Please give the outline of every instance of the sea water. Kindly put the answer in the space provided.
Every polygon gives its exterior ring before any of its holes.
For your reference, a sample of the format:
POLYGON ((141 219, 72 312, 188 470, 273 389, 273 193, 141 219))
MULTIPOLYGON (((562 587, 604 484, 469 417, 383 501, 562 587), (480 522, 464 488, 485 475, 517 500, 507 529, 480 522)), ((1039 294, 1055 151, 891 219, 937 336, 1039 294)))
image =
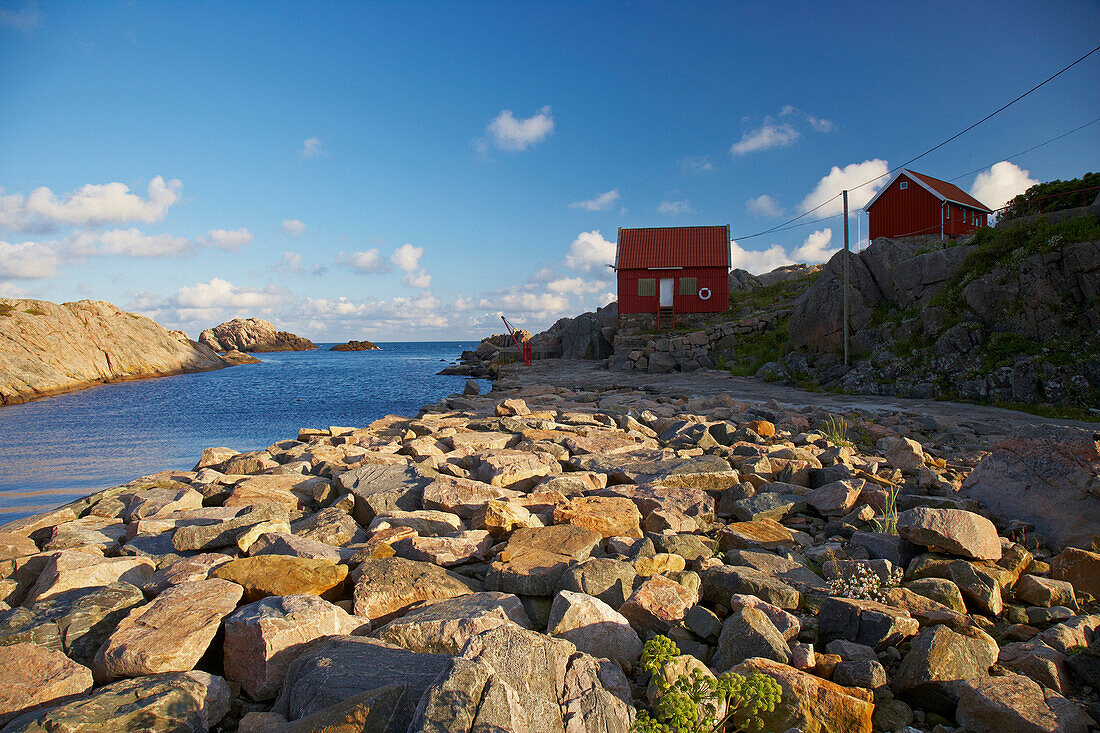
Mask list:
POLYGON ((313 351, 256 354, 262 363, 199 373, 104 385, 17 405, 0 407, 0 524, 52 508, 102 488, 112 487, 158 470, 191 470, 204 447, 225 446, 242 451, 262 449, 277 441, 296 437, 300 427, 363 426, 386 414, 415 415, 421 407, 463 389, 465 378, 435 374, 465 350, 477 347, 473 342, 427 342, 423 343, 379 343, 381 351, 331 352, 326 344, 313 351))

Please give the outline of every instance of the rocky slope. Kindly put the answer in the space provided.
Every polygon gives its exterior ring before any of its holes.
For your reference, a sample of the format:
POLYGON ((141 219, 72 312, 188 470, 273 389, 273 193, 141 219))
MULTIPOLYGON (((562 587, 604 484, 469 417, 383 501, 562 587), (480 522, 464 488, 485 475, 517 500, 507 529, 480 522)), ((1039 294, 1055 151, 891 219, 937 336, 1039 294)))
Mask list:
POLYGON ((252 353, 264 352, 309 350, 318 348, 309 340, 286 331, 277 331, 272 323, 256 318, 241 319, 237 318, 201 332, 199 342, 218 352, 235 350, 252 353))
POLYGON ((107 302, 87 301, 59 304, 44 301, 0 298, 0 404, 19 403, 47 395, 70 391, 101 383, 223 368, 230 364, 206 346, 191 341, 181 332, 170 332, 146 317, 123 311, 107 302))
POLYGON ((845 426, 817 408, 743 404, 727 394, 702 398, 618 386, 569 388, 518 382, 511 367, 487 396, 451 396, 413 418, 389 416, 362 428, 307 429, 260 452, 206 449, 192 471, 166 472, 95 494, 62 508, 0 527, 0 601, 13 609, 0 614, 0 722, 6 733, 52 730, 178 730, 593 731, 627 733, 637 708, 650 707, 661 693, 638 664, 644 641, 660 633, 676 641, 679 653, 664 671, 761 673, 777 681, 783 697, 763 723, 772 731, 1085 731, 1096 714, 1100 684, 1100 560, 1095 503, 1082 511, 1094 524, 1059 537, 988 511, 966 493, 985 481, 1005 493, 1033 474, 1046 481, 1100 467, 1100 454, 1080 430, 1073 455, 1052 453, 1026 435, 992 452, 949 439, 919 414, 861 415, 845 426))

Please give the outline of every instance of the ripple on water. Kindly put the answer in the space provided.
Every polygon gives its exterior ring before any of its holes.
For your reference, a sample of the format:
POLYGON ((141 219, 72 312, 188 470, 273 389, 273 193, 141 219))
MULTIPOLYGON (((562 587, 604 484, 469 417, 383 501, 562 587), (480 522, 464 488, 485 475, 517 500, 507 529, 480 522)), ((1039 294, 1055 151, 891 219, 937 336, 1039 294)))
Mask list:
POLYGON ((382 351, 329 352, 326 345, 315 351, 260 354, 261 363, 201 373, 106 385, 12 406, 0 407, 0 524, 54 507, 98 489, 124 483, 138 476, 168 469, 191 469, 203 448, 222 445, 241 450, 260 449, 282 439, 295 437, 300 427, 362 426, 386 414, 415 415, 420 407, 462 389, 465 378, 434 374, 476 343, 454 342, 380 344, 382 351))

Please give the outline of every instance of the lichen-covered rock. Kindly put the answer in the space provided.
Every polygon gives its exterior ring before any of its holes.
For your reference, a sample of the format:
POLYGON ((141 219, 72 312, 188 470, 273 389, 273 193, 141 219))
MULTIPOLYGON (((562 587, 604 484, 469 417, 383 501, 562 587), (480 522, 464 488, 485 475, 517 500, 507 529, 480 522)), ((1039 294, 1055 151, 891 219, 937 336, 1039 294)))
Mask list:
POLYGON ((484 631, 506 623, 512 623, 530 629, 531 623, 519 598, 513 595, 494 592, 478 592, 446 600, 426 602, 382 627, 374 634, 381 640, 417 652, 440 654, 459 654, 471 638, 484 631))
POLYGON ((765 730, 784 731, 793 728, 805 731, 834 731, 846 733, 872 733, 873 694, 868 690, 840 686, 832 682, 775 661, 757 658, 747 660, 730 670, 743 675, 759 672, 768 675, 778 682, 782 691, 782 704, 777 705, 774 712, 762 714, 765 730))
POLYGON ((555 598, 551 608, 547 634, 568 640, 580 650, 596 657, 610 659, 626 669, 632 668, 640 656, 642 649, 641 639, 631 626, 627 618, 597 598, 580 593, 561 591, 555 598))
POLYGON ((477 592, 484 590, 478 581, 463 577, 432 564, 395 557, 363 560, 354 574, 354 615, 370 619, 374 623, 383 623, 418 602, 444 600, 477 592))
POLYGON ((253 557, 239 558, 211 570, 210 577, 231 581, 243 587, 245 602, 252 602, 267 596, 277 596, 307 593, 329 598, 339 598, 348 572, 347 566, 328 560, 293 557, 281 555, 258 555, 253 557))
POLYGON ((927 627, 914 639, 893 681, 894 692, 918 707, 950 715, 957 703, 962 682, 987 675, 991 666, 997 661, 999 650, 997 643, 986 633, 976 629, 969 629, 965 634, 956 632, 945 626, 927 627))
POLYGON ((1022 733, 1084 733, 1089 726, 1086 717, 1071 703, 1057 693, 1046 691, 1031 679, 1020 675, 1010 675, 999 677, 987 676, 961 684, 956 719, 966 728, 976 731, 1018 731, 1022 733))
POLYGON ((206 732, 218 724, 229 710, 231 692, 224 679, 201 671, 191 671, 151 675, 119 681, 100 688, 90 694, 41 711, 20 716, 8 724, 4 733, 42 733, 46 731, 64 731, 68 733, 100 733, 108 730, 129 733, 176 733, 180 731, 206 732))

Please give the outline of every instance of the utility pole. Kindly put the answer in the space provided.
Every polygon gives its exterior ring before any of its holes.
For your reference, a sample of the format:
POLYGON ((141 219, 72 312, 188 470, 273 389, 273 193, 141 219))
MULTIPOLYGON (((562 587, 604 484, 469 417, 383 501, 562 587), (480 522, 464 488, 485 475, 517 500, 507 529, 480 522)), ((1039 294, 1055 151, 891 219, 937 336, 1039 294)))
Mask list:
POLYGON ((845 366, 849 365, 849 240, 848 203, 848 191, 844 189, 843 194, 844 222, 844 263, 843 278, 844 282, 843 303, 843 328, 844 350, 844 362, 845 366))

